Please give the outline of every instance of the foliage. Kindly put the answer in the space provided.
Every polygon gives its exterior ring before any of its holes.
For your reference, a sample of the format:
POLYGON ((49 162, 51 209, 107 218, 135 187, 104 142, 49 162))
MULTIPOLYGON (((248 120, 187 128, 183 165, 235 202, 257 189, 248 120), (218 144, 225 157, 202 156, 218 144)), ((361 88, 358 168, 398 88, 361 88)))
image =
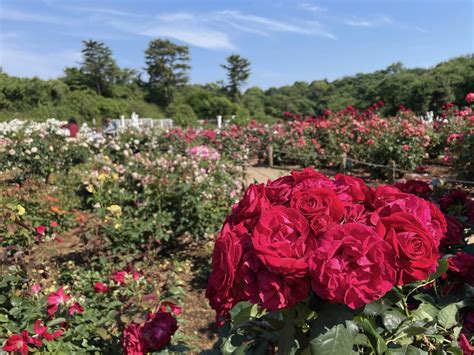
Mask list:
MULTIPOLYGON (((166 104, 170 104, 174 96, 175 91, 179 88, 185 85, 188 81, 188 76, 187 72, 190 68, 189 63, 189 51, 187 46, 176 45, 168 40, 156 39, 149 43, 149 47, 145 52, 146 71, 149 77, 148 84, 152 89, 154 93, 163 95, 166 104)), ((158 97, 153 97, 154 102, 160 102, 158 97)))
POLYGON ((186 104, 172 104, 167 107, 167 115, 174 120, 175 124, 181 127, 193 126, 197 125, 197 121, 196 116, 191 106, 186 104))
POLYGON ((226 58, 227 63, 220 66, 227 71, 228 82, 227 89, 231 98, 235 101, 239 100, 240 94, 240 89, 246 82, 250 75, 250 62, 248 59, 244 58, 237 54, 232 54, 226 58))

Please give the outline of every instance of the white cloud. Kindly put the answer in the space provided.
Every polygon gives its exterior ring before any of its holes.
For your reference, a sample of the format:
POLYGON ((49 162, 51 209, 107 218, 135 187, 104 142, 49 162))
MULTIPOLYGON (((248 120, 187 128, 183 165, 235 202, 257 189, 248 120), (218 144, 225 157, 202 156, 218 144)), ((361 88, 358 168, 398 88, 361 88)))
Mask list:
POLYGON ((359 27, 376 27, 386 25, 390 25, 394 24, 394 22, 391 18, 387 16, 381 15, 382 16, 378 16, 371 19, 366 19, 354 17, 350 19, 344 21, 345 24, 350 26, 359 27))
POLYGON ((299 3, 298 7, 300 10, 309 11, 314 13, 318 13, 326 11, 326 8, 308 2, 304 2, 300 4, 299 3))
POLYGON ((269 38, 273 33, 289 33, 335 39, 336 37, 316 21, 306 22, 293 23, 250 14, 246 14, 233 10, 222 10, 205 13, 178 12, 170 13, 162 13, 138 24, 126 22, 119 18, 111 19, 104 19, 105 22, 122 31, 152 37, 165 37, 175 39, 197 47, 216 50, 234 50, 236 46, 232 40, 232 35, 241 32, 246 32, 269 38))
POLYGON ((156 27, 151 27, 139 33, 151 37, 166 37, 175 39, 197 47, 209 49, 225 49, 230 50, 235 49, 228 36, 226 33, 203 28, 194 27, 186 28, 181 28, 177 26, 154 26, 156 27))

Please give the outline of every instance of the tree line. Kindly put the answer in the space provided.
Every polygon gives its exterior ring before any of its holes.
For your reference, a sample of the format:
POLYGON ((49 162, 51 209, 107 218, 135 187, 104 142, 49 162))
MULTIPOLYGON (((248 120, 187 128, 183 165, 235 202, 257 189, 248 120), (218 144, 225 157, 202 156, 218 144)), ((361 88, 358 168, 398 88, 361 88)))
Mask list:
POLYGON ((379 100, 385 102, 384 113, 393 115, 401 104, 420 114, 439 110, 444 103, 451 102, 462 105, 466 93, 474 91, 474 54, 454 58, 427 69, 419 68, 410 69, 397 62, 382 70, 348 76, 333 81, 317 80, 310 82, 298 81, 293 84, 265 90, 255 86, 242 91, 251 73, 251 62, 237 54, 229 55, 221 66, 226 71, 227 81, 200 85, 189 83, 190 60, 189 48, 164 39, 156 39, 151 41, 144 53, 145 66, 143 72, 118 66, 111 50, 105 43, 92 40, 83 41, 82 59, 77 67, 65 67, 63 76, 54 80, 41 80, 37 78, 16 78, 0 72, 0 119, 57 117, 63 120, 72 115, 83 121, 88 121, 105 116, 129 115, 134 111, 144 117, 172 117, 182 126, 197 124, 197 119, 209 119, 221 115, 227 118, 234 116, 238 123, 246 123, 251 117, 269 123, 286 111, 316 115, 327 109, 338 110, 350 105, 362 109, 379 100))

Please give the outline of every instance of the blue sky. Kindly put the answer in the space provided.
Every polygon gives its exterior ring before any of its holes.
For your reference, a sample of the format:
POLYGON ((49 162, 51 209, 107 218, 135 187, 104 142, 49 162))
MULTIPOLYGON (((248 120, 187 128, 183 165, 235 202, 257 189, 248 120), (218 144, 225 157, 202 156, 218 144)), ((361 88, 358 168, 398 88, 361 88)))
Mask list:
POLYGON ((120 66, 142 69, 144 65, 143 52, 152 38, 163 37, 190 47, 191 63, 191 81, 195 83, 212 82, 225 79, 225 72, 219 66, 230 53, 238 53, 250 59, 253 71, 248 86, 257 85, 265 88, 290 84, 297 80, 334 79, 347 75, 381 69, 399 60, 409 67, 428 67, 455 56, 474 52, 474 12, 472 0, 333 0, 329 1, 307 0, 240 0, 140 0, 0 0, 0 66, 9 74, 23 76, 55 77, 60 76, 64 67, 76 65, 80 60, 81 39, 93 39, 103 41, 111 48, 120 66))

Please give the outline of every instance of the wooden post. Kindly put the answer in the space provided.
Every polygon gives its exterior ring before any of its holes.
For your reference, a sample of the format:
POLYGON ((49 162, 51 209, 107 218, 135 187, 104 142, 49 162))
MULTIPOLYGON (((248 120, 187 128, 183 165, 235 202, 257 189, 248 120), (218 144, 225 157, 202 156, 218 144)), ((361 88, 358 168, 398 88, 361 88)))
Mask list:
POLYGON ((273 158, 273 147, 272 145, 268 145, 267 150, 268 157, 268 161, 269 167, 273 167, 274 163, 273 158))
POLYGON ((390 171, 391 169, 389 176, 389 180, 392 184, 393 183, 396 181, 396 164, 394 160, 389 160, 388 165, 389 163, 390 171))
POLYGON ((341 163, 340 170, 343 174, 344 173, 346 172, 347 162, 347 155, 345 152, 341 154, 341 163))

